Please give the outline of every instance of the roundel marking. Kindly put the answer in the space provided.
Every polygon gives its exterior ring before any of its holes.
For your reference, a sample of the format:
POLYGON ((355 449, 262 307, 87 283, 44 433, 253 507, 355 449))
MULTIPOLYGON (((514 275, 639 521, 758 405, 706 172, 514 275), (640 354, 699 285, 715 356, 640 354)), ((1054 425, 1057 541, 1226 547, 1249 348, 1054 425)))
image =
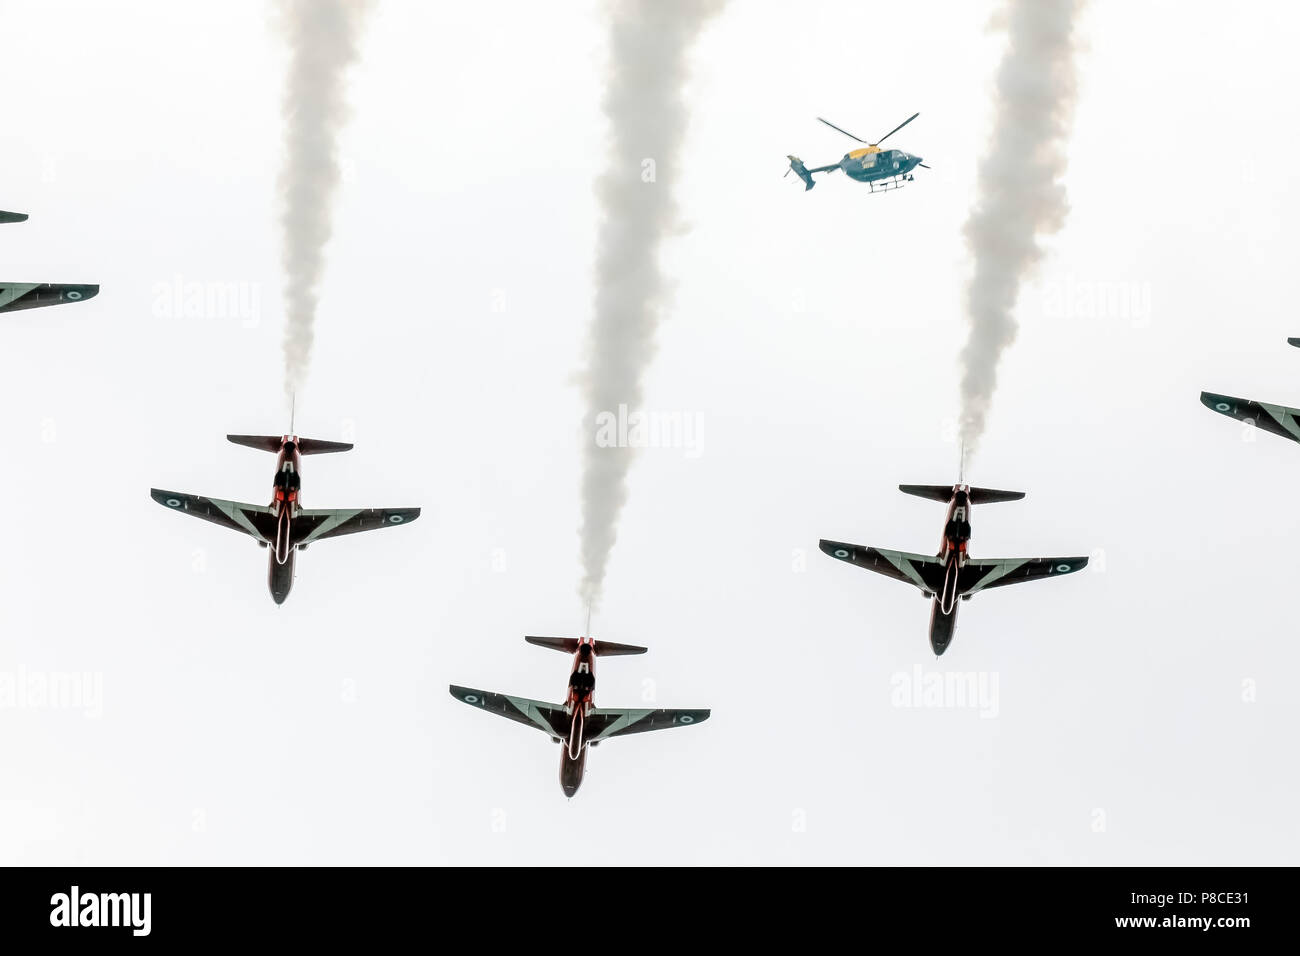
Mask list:
POLYGON ((1229 411, 1231 406, 1225 402, 1220 402, 1215 405, 1215 409, 1221 412, 1225 412, 1229 411))
POLYGON ((478 697, 473 694, 468 694, 463 697, 465 702, 473 704, 478 702, 478 697))
POLYGON ((66 297, 71 300, 78 300, 82 298, 82 294, 78 291, 74 290, 70 290, 66 292, 66 297))
POLYGON ((178 499, 173 497, 174 498, 168 498, 165 503, 169 507, 175 508, 181 506, 182 502, 178 499))
POLYGON ((849 552, 844 549, 837 549, 833 554, 838 558, 849 558, 849 552))
POLYGON ((1069 564, 1062 563, 1057 566, 1056 570, 1061 573, 1069 572, 1073 567, 1069 564))
POLYGON ((684 723, 688 724, 693 722, 694 718, 692 716, 684 714, 685 715, 680 715, 678 719, 680 723, 684 723))
POLYGON ((401 524, 404 520, 403 516, 399 514, 394 514, 389 516, 389 522, 395 524, 401 524))

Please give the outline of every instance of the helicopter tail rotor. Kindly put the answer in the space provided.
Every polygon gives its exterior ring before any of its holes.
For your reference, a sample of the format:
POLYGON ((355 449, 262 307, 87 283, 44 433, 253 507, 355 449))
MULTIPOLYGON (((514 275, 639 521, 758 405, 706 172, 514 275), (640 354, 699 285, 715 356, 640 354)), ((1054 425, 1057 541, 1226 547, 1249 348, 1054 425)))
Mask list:
POLYGON ((812 189, 815 184, 810 172, 802 161, 797 157, 793 155, 789 155, 790 167, 784 174, 788 176, 791 171, 795 172, 805 183, 805 191, 812 189))

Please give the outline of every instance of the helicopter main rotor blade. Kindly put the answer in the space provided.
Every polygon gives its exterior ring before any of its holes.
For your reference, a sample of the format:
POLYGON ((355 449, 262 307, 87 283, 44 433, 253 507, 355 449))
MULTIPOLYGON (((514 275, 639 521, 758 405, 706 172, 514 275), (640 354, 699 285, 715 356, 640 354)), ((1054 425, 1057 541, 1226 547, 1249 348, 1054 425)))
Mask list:
POLYGON ((866 141, 861 139, 853 134, 833 124, 821 117, 817 117, 818 120, 828 126, 858 142, 866 144, 866 141))
POLYGON ((896 132, 900 130, 919 116, 919 112, 914 114, 898 126, 882 137, 872 145, 878 145, 883 142, 896 132))
POLYGON ((933 168, 923 163, 918 163, 918 165, 922 168, 928 169, 932 169, 933 168))

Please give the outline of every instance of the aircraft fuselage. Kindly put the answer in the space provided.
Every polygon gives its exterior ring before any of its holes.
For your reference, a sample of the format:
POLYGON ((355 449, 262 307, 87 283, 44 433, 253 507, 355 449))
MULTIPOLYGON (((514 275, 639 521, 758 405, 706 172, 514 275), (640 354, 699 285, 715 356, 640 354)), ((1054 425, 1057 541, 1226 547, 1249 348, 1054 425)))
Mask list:
POLYGON ((562 741, 562 753, 560 771, 560 784, 566 796, 571 797, 575 794, 583 779, 588 742, 585 737, 585 717, 594 705, 595 674, 594 669, 596 656, 593 639, 582 636, 573 658, 573 664, 565 700, 565 710, 570 716, 570 728, 568 738, 562 741))
POLYGON ((300 489, 301 479, 300 471, 301 461, 295 435, 284 436, 277 460, 277 468, 274 479, 271 508, 277 519, 275 539, 270 546, 268 584, 273 598, 277 604, 283 604, 293 585, 296 546, 293 542, 293 519, 301 509, 300 489))
POLYGON ((967 548, 971 535, 971 505, 967 485, 957 485, 950 500, 938 557, 944 564, 943 588, 933 596, 930 629, 930 642, 935 655, 942 655, 950 644, 954 634, 959 604, 958 579, 960 571, 968 559, 967 548))
POLYGON ((921 158, 897 149, 880 149, 873 146, 862 149, 854 150, 844 155, 839 164, 842 171, 850 178, 862 182, 871 182, 907 175, 921 162, 921 158))

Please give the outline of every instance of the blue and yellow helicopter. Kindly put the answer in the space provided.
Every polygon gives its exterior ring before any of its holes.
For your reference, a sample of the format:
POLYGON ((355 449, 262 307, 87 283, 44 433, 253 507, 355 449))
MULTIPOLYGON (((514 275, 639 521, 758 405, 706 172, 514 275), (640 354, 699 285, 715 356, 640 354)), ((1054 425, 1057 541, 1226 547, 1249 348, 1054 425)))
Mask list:
POLYGON ((882 150, 880 144, 918 117, 919 113, 914 114, 874 143, 869 143, 820 117, 819 121, 856 141, 864 144, 864 148, 850 151, 836 164, 808 169, 798 157, 789 154, 790 169, 804 181, 806 191, 814 187, 813 174, 841 169, 851 179, 870 184, 873 192, 901 188, 904 183, 913 179, 911 172, 917 166, 928 169, 919 157, 898 149, 882 150))

